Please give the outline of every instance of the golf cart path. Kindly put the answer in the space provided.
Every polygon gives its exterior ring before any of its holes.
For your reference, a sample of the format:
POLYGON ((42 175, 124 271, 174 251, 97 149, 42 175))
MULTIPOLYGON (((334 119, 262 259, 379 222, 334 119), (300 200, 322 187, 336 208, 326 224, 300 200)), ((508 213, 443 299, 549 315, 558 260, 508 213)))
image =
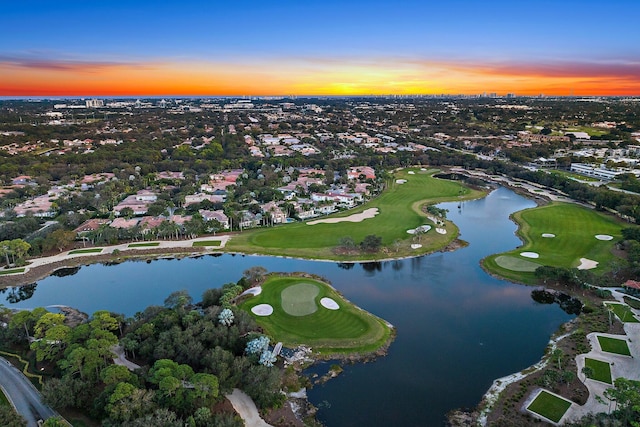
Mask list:
POLYGON ((152 243, 158 243, 158 246, 135 246, 131 247, 130 245, 138 243, 143 244, 152 242, 132 242, 110 246, 99 246, 95 249, 102 248, 101 252, 75 253, 71 253, 83 249, 76 249, 51 256, 37 258, 29 260, 29 264, 25 266, 23 272, 17 272, 12 274, 18 275, 23 274, 34 268, 70 259, 95 256, 113 253, 116 250, 122 252, 127 251, 146 250, 153 249, 192 248, 194 243, 202 241, 212 241, 210 240, 220 241, 220 246, 210 247, 217 250, 223 248, 231 237, 228 235, 221 235, 219 236, 209 236, 205 238, 200 238, 184 240, 168 241, 159 240, 152 243))
POLYGON ((244 422, 246 427, 273 427, 261 419, 256 406, 252 399, 247 394, 236 388, 231 394, 227 394, 226 397, 231 403, 234 408, 238 413, 244 422))
MULTIPOLYGON (((585 354, 576 355, 576 362, 578 375, 589 391, 589 396, 586 403, 581 406, 573 403, 558 424, 578 420, 585 415, 592 413, 609 412, 610 408, 609 403, 598 402, 597 397, 603 398, 605 390, 613 386, 585 377, 582 371, 585 365, 585 358, 600 360, 611 363, 611 373, 612 381, 621 377, 633 380, 640 380, 640 323, 631 323, 627 322, 623 324, 625 335, 617 335, 602 333, 589 333, 587 338, 591 346, 591 351, 585 354), (626 340, 632 357, 603 352, 597 339, 598 336, 604 336, 626 340)), ((612 296, 619 302, 626 305, 623 298, 626 295, 616 290, 611 290, 612 296)), ((629 307, 636 317, 640 317, 640 311, 629 307)), ((606 402, 606 398, 602 399, 606 402)))

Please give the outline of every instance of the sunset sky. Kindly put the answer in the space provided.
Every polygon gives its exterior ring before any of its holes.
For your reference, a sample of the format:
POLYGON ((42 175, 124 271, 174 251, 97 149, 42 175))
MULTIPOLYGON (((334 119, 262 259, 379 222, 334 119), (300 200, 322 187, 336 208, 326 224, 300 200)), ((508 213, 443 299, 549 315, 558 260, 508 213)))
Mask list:
POLYGON ((60 1, 5 0, 0 9, 0 96, 277 95, 447 94, 514 93, 521 95, 640 95, 640 0, 445 1, 313 0, 282 1, 214 0, 160 0, 60 1))

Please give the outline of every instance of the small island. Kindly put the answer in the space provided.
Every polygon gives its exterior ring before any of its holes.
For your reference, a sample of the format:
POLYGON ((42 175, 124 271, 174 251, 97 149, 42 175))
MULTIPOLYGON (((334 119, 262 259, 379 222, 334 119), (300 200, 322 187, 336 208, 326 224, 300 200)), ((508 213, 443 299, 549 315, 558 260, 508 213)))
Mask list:
POLYGON ((251 314, 260 327, 276 342, 282 342, 286 347, 306 346, 311 347, 317 356, 322 358, 348 356, 355 357, 383 353, 395 335, 392 326, 383 320, 355 306, 344 298, 327 283, 304 274, 285 275, 281 274, 270 274, 258 286, 248 289, 240 298, 239 307, 251 314))

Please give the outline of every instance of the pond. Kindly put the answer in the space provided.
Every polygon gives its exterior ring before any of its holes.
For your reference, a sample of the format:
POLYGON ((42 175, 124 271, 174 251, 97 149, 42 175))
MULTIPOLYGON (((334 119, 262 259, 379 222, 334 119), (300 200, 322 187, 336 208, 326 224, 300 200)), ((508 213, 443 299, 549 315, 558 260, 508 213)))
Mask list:
MULTIPOLYGON (((262 266, 271 271, 303 271, 323 276, 350 301, 394 324, 397 330, 397 338, 390 347, 388 355, 370 363, 347 365, 340 376, 310 390, 308 399, 319 407, 318 417, 326 426, 435 426, 443 424, 445 415, 450 409, 475 406, 494 379, 524 369, 540 359, 551 335, 563 323, 573 318, 555 305, 537 303, 531 297, 531 288, 492 278, 481 269, 479 262, 485 256, 510 249, 521 244, 515 235, 516 225, 507 218, 515 211, 535 206, 532 202, 503 187, 480 200, 437 205, 448 210, 448 218, 457 224, 468 246, 453 252, 440 253, 409 259, 376 263, 346 264, 258 256, 226 255, 195 258, 129 262, 113 266, 93 265, 79 269, 75 274, 49 277, 41 281, 30 291, 31 297, 6 306, 29 308, 59 304, 72 306, 88 313, 104 309, 130 316, 152 304, 160 305, 172 291, 187 289, 196 301, 206 289, 237 281, 245 270, 253 266, 262 266)), ((0 300, 9 296, 6 292, 0 300)))

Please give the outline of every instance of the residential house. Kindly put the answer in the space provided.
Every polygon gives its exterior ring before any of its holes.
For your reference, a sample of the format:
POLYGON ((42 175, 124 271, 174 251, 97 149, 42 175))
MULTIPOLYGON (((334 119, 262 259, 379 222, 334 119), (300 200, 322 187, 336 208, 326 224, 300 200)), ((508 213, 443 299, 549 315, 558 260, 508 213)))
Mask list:
POLYGON ((230 228, 229 219, 225 213, 221 210, 217 210, 213 211, 209 210, 199 210, 199 212, 205 221, 217 220, 226 231, 230 228))
POLYGON ((128 219, 124 218, 116 218, 108 225, 113 228, 124 229, 129 229, 134 227, 138 224, 140 220, 137 218, 128 219))
POLYGON ((285 223, 287 218, 286 214, 280 207, 276 205, 276 203, 272 201, 264 204, 260 206, 265 215, 270 216, 273 224, 285 223))
POLYGON ((95 219, 90 219, 86 221, 79 226, 73 230, 79 235, 83 235, 98 230, 102 226, 109 223, 109 220, 105 219, 93 218, 95 219))

